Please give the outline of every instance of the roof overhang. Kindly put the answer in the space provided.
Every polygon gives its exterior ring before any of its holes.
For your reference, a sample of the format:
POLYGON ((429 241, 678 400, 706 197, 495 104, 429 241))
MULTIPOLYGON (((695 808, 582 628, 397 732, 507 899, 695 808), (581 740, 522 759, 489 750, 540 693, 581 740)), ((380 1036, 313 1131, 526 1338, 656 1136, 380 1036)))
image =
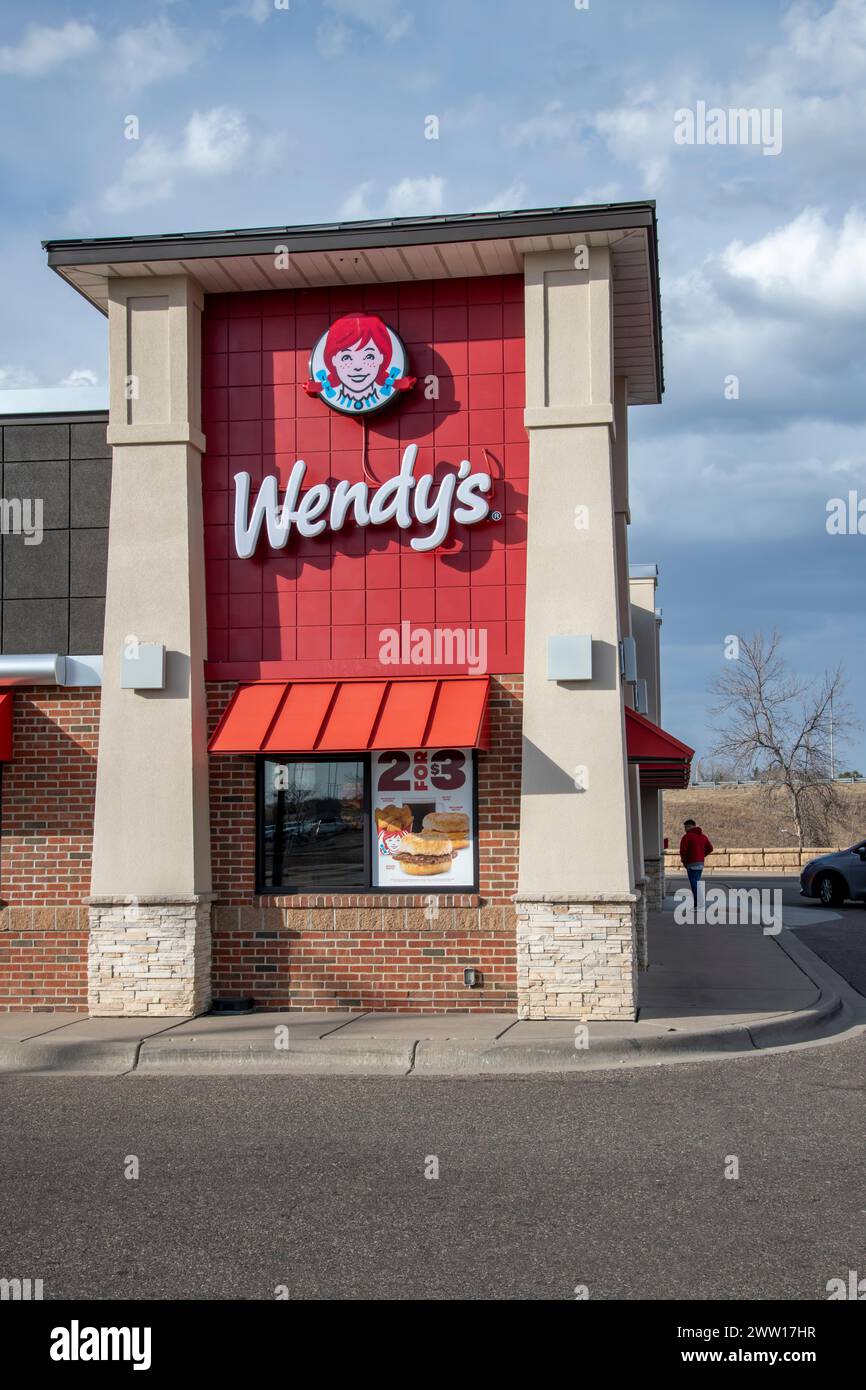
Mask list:
POLYGON ((616 372, 629 377, 628 404, 658 403, 663 391, 663 378, 656 214, 654 202, 587 206, 228 231, 45 241, 49 266, 105 314, 110 278, 192 274, 206 293, 256 291, 522 273, 525 253, 569 249, 581 244, 610 247, 614 282, 614 357, 616 372), (277 270, 274 262, 279 247, 288 250, 288 268, 277 270))

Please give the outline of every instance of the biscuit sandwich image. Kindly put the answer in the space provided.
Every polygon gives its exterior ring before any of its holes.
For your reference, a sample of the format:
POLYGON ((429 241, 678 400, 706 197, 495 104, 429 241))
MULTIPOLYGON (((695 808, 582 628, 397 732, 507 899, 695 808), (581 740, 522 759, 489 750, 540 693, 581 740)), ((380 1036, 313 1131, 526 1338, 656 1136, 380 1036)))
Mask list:
POLYGON ((451 841, 447 838, 430 834, 405 833, 398 849, 391 854, 405 874, 423 876, 441 874, 451 867, 454 851, 451 841))
POLYGON ((458 812, 434 812, 426 815, 423 819, 423 832, 447 837, 452 842, 452 846, 455 851, 467 848, 470 842, 469 837, 469 818, 466 813, 458 812))
POLYGON ((382 830, 392 833, 403 833, 411 827, 413 822, 413 812, 410 806, 389 805, 375 810, 375 820, 377 831, 382 830))

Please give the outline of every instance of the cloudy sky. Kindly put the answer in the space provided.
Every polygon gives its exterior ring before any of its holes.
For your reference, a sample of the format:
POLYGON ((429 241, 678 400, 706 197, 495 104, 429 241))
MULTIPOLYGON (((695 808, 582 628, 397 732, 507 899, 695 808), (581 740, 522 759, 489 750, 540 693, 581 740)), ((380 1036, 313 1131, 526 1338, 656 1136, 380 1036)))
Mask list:
MULTIPOLYGON (((705 753, 712 737, 706 713, 708 681, 723 667, 725 635, 779 626, 792 667, 808 677, 843 659, 854 705, 866 708, 866 535, 827 535, 827 501, 835 497, 866 499, 866 139, 866 0, 537 0, 227 0, 150 0, 145 6, 5 0, 0 21, 0 118, 4 130, 0 218, 4 272, 0 344, 0 389, 65 385, 106 387, 105 320, 46 269, 39 239, 273 225, 326 219, 657 199, 660 228, 666 391, 664 405, 632 410, 632 561, 660 563, 664 615, 665 725, 705 753), (675 111, 752 107, 781 112, 765 145, 677 143, 675 111), (425 139, 425 118, 439 117, 439 140, 425 139), (135 115, 139 139, 125 138, 135 115)), ((866 732, 859 732, 844 760, 866 772, 866 732)))

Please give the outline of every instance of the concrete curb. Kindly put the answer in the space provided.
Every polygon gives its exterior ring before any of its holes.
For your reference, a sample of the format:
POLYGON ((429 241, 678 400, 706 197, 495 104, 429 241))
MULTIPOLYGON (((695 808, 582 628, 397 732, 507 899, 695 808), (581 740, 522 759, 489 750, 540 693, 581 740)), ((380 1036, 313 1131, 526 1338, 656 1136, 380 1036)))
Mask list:
POLYGON ((819 998, 812 1007, 781 1018, 761 1020, 749 1026, 757 1047, 779 1047, 809 1041, 818 1041, 866 1023, 866 1000, 841 976, 788 929, 784 929, 775 939, 778 945, 819 990, 819 998))
POLYGON ((748 1030, 756 1048, 761 1049, 786 1045, 826 1036, 829 1032, 842 1029, 829 1026, 837 1022, 846 1027, 848 1020, 843 1019, 844 1007, 841 997, 834 992, 823 991, 818 1003, 811 1008, 783 1017, 758 1021, 749 1025, 748 1030))
POLYGON ((369 1075, 402 1076, 412 1072, 415 1041, 383 1041, 378 1047, 361 1040, 356 1047, 347 1041, 334 1046, 324 1042, 313 1043, 295 1042, 289 1049, 279 1050, 271 1044, 261 1048, 244 1047, 200 1048, 167 1038, 155 1043, 143 1043, 133 1075, 225 1074, 310 1075, 369 1075))
POLYGON ((773 940, 816 987, 819 997, 808 1008, 755 1021, 654 1031, 648 1023, 646 1035, 595 1037, 590 1023, 588 1048, 575 1048, 571 1025, 568 1037, 535 1042, 519 1039, 509 1042, 510 1026, 497 1039, 352 1038, 339 1027, 323 1038, 295 1040, 285 1051, 274 1046, 271 1031, 253 1041, 207 1045, 203 1038, 172 1033, 172 1025, 142 1038, 63 1040, 63 1028, 24 1040, 0 1041, 0 1074, 66 1074, 141 1077, 209 1075, 411 1076, 530 1075, 618 1069, 745 1056, 825 1041, 866 1024, 866 1000, 787 929, 773 940))
POLYGON ((68 1073, 118 1076, 134 1070, 141 1043, 137 1040, 126 1042, 105 1042, 96 1040, 72 1042, 52 1041, 42 1038, 35 1038, 24 1041, 14 1042, 0 1041, 0 1074, 45 1074, 68 1073))
POLYGON ((297 1042, 285 1051, 272 1046, 204 1048, 166 1040, 125 1045, 98 1043, 42 1044, 35 1042, 0 1045, 0 1073, 124 1075, 133 1078, 206 1075, 417 1076, 521 1075, 621 1069, 745 1055, 820 1039, 852 1025, 837 995, 796 1014, 744 1024, 594 1040, 583 1050, 569 1040, 538 1043, 476 1042, 422 1040, 359 1040, 358 1045, 297 1042))
POLYGON ((448 1044, 422 1041, 417 1046, 413 1074, 422 1075, 520 1074, 569 1072, 620 1069, 668 1062, 754 1052, 755 1048, 745 1025, 735 1025, 710 1030, 651 1035, 646 1038, 624 1038, 599 1041, 583 1050, 568 1042, 537 1044, 502 1044, 472 1049, 461 1043, 448 1044))

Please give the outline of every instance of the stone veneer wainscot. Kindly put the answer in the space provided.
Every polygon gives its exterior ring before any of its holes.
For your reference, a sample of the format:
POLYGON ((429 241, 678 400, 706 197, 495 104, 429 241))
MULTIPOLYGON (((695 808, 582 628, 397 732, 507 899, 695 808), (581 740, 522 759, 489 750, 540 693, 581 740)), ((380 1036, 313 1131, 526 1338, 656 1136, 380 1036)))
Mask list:
POLYGON ((517 896, 517 947, 519 1014, 525 1019, 635 1020, 637 1011, 636 972, 636 894, 604 895, 540 895, 530 898, 517 896))
POLYGON ((211 956, 210 901, 202 895, 180 900, 156 896, 116 898, 97 897, 89 898, 90 918, 88 1007, 92 1016, 148 1016, 171 1017, 199 1015, 211 1006, 211 956))

